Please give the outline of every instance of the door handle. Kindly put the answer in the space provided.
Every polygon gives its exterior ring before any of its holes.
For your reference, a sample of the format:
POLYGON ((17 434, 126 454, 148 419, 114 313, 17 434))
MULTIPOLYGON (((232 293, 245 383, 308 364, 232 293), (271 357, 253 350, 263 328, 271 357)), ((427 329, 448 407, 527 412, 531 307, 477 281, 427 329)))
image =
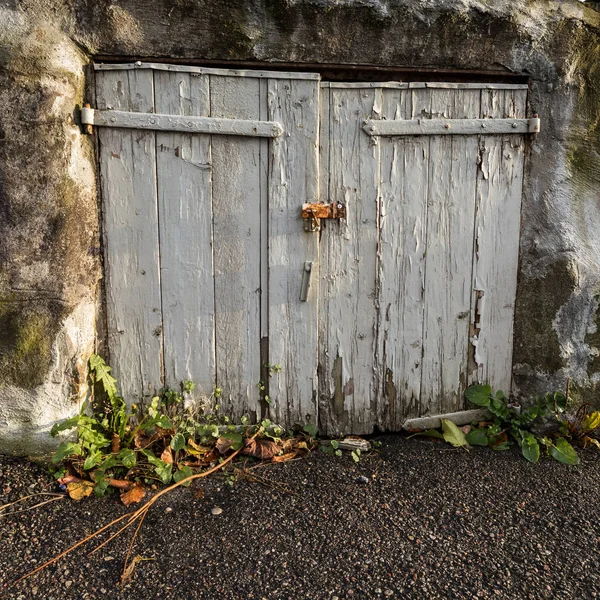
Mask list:
POLYGON ((300 298, 302 302, 307 302, 310 287, 312 271, 312 261, 305 261, 304 266, 302 280, 300 298))

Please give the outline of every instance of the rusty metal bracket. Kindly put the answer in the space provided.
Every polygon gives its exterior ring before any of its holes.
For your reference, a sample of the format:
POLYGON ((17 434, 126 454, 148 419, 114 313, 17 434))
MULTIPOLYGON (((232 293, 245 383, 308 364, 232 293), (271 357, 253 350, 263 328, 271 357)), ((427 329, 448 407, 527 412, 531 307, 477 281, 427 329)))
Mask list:
POLYGON ((346 206, 339 202, 333 202, 329 204, 315 203, 303 203, 301 215, 305 220, 304 229, 308 232, 316 232, 320 231, 320 219, 337 219, 346 218, 346 206))

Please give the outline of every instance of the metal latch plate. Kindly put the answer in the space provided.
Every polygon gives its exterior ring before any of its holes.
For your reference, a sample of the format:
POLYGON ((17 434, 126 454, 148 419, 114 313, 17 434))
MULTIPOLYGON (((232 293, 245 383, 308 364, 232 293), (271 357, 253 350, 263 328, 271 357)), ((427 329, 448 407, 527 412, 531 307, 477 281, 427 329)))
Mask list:
POLYGON ((303 203, 301 215, 305 222, 304 227, 306 231, 313 232, 320 230, 320 219, 337 219, 346 218, 346 206, 339 202, 333 202, 329 204, 317 203, 303 203))

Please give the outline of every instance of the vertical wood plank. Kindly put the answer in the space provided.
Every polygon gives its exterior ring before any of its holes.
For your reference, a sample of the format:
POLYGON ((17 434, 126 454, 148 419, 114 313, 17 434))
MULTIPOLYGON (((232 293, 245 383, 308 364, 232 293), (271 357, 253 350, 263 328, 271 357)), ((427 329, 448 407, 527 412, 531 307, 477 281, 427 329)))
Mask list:
POLYGON ((327 246, 327 271, 321 282, 322 289, 320 309, 326 322, 322 343, 321 362, 325 380, 320 392, 325 396, 325 411, 321 415, 322 427, 330 433, 353 432, 371 432, 373 427, 371 402, 375 393, 375 377, 373 368, 377 314, 376 268, 378 234, 377 228, 379 193, 379 146, 372 143, 362 130, 362 121, 368 118, 379 118, 382 98, 380 89, 331 89, 330 106, 329 200, 347 204, 347 220, 341 223, 326 222, 321 243, 327 246))
MULTIPOLYGON (((379 307, 377 371, 380 375, 378 418, 378 426, 397 431, 407 416, 418 412, 420 395, 423 310, 423 288, 427 191, 428 187, 428 140, 420 138, 391 137, 381 139, 381 200, 379 224, 379 307)), ((395 120, 412 118, 413 109, 412 94, 409 90, 384 90, 382 119, 395 120)), ((415 111, 425 103, 429 106, 429 93, 425 89, 415 105, 415 111)))
MULTIPOLYGON (((482 136, 480 144, 480 165, 477 183, 476 234, 473 276, 474 313, 473 318, 474 367, 470 374, 470 382, 485 382, 509 394, 511 386, 511 374, 514 306, 516 291, 523 167, 523 136, 482 136)), ((524 117, 526 97, 523 91, 507 90, 482 90, 481 118, 524 117)))
MULTIPOLYGON (((212 251, 212 219, 210 135, 161 132, 156 133, 161 266, 161 283, 163 303, 165 384, 174 387, 184 380, 194 380, 199 394, 210 395, 215 384, 215 356, 214 297, 212 251)), ((209 78, 205 75, 160 71, 154 71, 156 111, 165 114, 196 116, 210 115, 209 78)))
MULTIPOLYGON (((477 171, 477 155, 478 145, 476 136, 432 136, 430 143, 430 168, 427 235, 423 347, 423 365, 421 390, 422 404, 432 415, 461 409, 467 377, 468 361, 473 235, 477 171)), ((438 118, 478 118, 480 109, 480 90, 452 90, 440 89, 432 91, 432 113, 438 118)))
MULTIPOLYGON (((109 360, 119 381, 122 393, 128 403, 135 403, 153 394, 162 384, 162 323, 156 181, 155 133, 148 131, 103 128, 99 130, 101 182, 103 201, 109 360)), ((150 70, 104 72, 96 74, 97 104, 100 109, 113 108, 127 111, 152 112, 154 108, 153 79, 150 70)))
MULTIPOLYGON (((223 390, 222 405, 227 414, 236 419, 247 413, 253 419, 260 418, 260 402, 257 384, 260 379, 260 299, 261 291, 260 268, 260 211, 261 207, 260 188, 260 139, 213 135, 212 141, 213 189, 213 242, 217 383, 223 390)), ((210 75, 211 117, 258 119, 260 114, 259 81, 254 78, 210 75)))
MULTIPOLYGON (((327 229, 319 235, 319 266, 320 270, 319 289, 318 350, 318 402, 319 430, 323 433, 334 435, 339 434, 339 427, 335 419, 332 415, 332 390, 328 343, 327 308, 325 292, 328 288, 329 258, 329 245, 327 241, 327 229)), ((320 104, 319 153, 319 186, 320 202, 329 203, 330 179, 329 169, 331 126, 330 110, 331 100, 331 90, 329 82, 321 82, 320 104)))
POLYGON ((317 422, 317 396, 319 265, 318 233, 305 232, 301 209, 303 202, 317 202, 319 195, 318 135, 319 131, 319 80, 282 80, 270 79, 268 93, 268 119, 282 123, 284 134, 271 142, 272 151, 269 184, 269 358, 271 364, 281 364, 282 370, 270 379, 269 390, 272 418, 286 424, 317 422), (310 277, 310 286, 307 301, 300 300, 303 277, 310 277), (306 261, 312 263, 312 271, 305 275, 306 261))

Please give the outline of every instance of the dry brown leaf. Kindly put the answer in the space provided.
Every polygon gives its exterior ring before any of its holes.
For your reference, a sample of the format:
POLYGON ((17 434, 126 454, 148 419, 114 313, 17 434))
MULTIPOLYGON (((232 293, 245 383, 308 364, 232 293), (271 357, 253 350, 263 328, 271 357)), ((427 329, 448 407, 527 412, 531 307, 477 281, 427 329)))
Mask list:
POLYGON ((583 439, 584 444, 584 448, 586 448, 588 444, 591 444, 595 446, 599 449, 600 449, 600 443, 597 439, 589 437, 590 436, 584 436, 583 439))
POLYGON ((82 499, 91 495, 93 491, 95 485, 92 481, 77 481, 67 484, 67 491, 70 497, 74 500, 78 501, 82 499))
POLYGON ((161 439, 166 436, 164 434, 154 433, 149 437, 142 432, 138 432, 134 437, 134 444, 137 449, 143 448, 147 448, 153 445, 157 441, 161 439))
POLYGON ((142 484, 136 483, 130 490, 121 494, 120 498, 122 502, 125 506, 129 506, 131 504, 140 502, 144 498, 146 490, 142 484))
POLYGON ((173 455, 172 450, 170 446, 167 446, 162 453, 160 459, 164 462, 168 464, 173 464, 173 455))
POLYGON ((146 448, 149 444, 150 438, 143 433, 139 432, 135 434, 134 438, 134 442, 135 446, 137 449, 142 448, 146 448))
POLYGON ((293 459, 297 457, 299 453, 296 451, 292 451, 281 455, 274 456, 271 462, 280 463, 286 462, 293 459))
POLYGON ((246 445, 242 451, 242 454, 254 457, 260 460, 268 460, 279 454, 280 448, 277 443, 268 440, 260 439, 252 439, 247 442, 246 445))
POLYGON ((187 443, 187 449, 188 454, 196 456, 196 455, 200 455, 208 453, 212 450, 212 446, 206 446, 198 445, 191 437, 187 443))
POLYGON ((112 453, 116 454, 119 452, 120 448, 120 438, 118 434, 114 433, 112 438, 112 442, 111 447, 112 453))
POLYGON ((218 460, 222 456, 215 448, 211 448, 209 452, 205 454, 197 456, 194 460, 190 460, 180 461, 180 464, 194 468, 196 468, 204 466, 218 460))
POLYGON ((290 452, 295 449, 296 445, 296 438, 287 438, 280 441, 280 450, 284 453, 290 452))
POLYGON ((235 442, 232 440, 227 438, 219 437, 216 442, 215 447, 221 454, 226 454, 231 448, 235 442))

